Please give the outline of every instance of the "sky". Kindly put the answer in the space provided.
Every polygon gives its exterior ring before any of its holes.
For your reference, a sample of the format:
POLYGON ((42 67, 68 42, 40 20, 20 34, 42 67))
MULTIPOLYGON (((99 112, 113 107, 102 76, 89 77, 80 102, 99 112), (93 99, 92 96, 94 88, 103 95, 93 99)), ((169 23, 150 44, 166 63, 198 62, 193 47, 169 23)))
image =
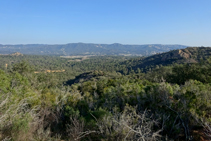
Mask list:
POLYGON ((85 43, 101 43, 110 44, 114 43, 129 44, 178 44, 192 46, 211 46, 211 0, 0 0, 0 44, 61 44, 82 42, 85 43))

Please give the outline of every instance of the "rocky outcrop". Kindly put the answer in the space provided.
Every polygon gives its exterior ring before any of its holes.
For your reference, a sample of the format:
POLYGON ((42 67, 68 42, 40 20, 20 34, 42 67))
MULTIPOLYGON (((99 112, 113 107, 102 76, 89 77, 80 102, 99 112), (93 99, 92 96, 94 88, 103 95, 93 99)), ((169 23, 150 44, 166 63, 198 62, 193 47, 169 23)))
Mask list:
POLYGON ((164 61, 171 59, 187 59, 191 58, 191 53, 187 50, 176 50, 174 51, 173 51, 169 53, 164 54, 161 60, 164 61))

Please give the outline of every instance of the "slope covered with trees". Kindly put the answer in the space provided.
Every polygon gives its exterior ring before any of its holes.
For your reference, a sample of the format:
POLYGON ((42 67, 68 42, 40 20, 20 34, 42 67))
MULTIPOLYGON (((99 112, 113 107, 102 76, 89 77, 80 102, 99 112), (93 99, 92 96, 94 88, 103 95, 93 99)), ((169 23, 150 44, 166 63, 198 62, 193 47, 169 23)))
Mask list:
MULTIPOLYGON (((0 139, 3 140, 68 140, 162 140, 166 141, 171 140, 211 140, 211 97, 210 93, 211 89, 211 62, 209 56, 209 48, 187 48, 195 62, 185 61, 189 58, 174 59, 179 63, 167 64, 158 67, 154 66, 153 69, 142 72, 141 69, 133 70, 133 63, 138 64, 134 60, 141 58, 114 57, 111 56, 97 57, 90 58, 79 62, 69 61, 71 59, 48 56, 1 56, 0 85, 0 139), (60 72, 48 73, 42 71, 46 69, 56 70, 61 68, 66 72, 60 72), (10 64, 6 67, 4 63, 10 64), (40 71, 40 73, 33 73, 36 71, 40 71), (27 62, 21 60, 29 60, 27 62)), ((170 56, 172 52, 157 55, 170 56)), ((149 66, 155 65, 148 62, 149 66)))
POLYGON ((210 57, 211 53, 211 48, 209 47, 188 47, 188 48, 176 50, 174 50, 164 53, 159 53, 148 57, 144 57, 134 58, 130 60, 126 60, 125 62, 122 62, 122 64, 125 64, 130 67, 127 68, 131 68, 136 71, 138 68, 145 72, 154 68, 158 68, 161 66, 165 66, 175 64, 180 64, 189 63, 187 64, 197 63, 210 57))

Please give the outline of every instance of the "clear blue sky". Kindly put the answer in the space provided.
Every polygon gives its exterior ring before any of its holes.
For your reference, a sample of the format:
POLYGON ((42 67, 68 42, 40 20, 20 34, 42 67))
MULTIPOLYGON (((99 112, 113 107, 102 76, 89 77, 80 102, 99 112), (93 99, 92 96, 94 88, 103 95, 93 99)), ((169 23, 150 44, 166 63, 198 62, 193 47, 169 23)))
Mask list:
POLYGON ((35 43, 58 44, 75 43, 79 42, 90 43, 103 43, 142 44, 180 44, 194 46, 211 46, 211 0, 0 0, 0 44, 24 44, 35 43))

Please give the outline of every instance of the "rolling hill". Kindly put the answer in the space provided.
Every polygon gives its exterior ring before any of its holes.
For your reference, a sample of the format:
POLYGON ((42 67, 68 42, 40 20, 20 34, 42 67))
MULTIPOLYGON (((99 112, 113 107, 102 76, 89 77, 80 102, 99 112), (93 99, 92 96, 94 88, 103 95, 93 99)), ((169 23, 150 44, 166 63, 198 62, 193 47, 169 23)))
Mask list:
POLYGON ((139 68, 145 71, 146 70, 150 68, 154 68, 156 66, 163 66, 170 65, 176 63, 180 64, 189 63, 197 63, 201 60, 204 60, 210 57, 211 55, 211 47, 190 47, 183 49, 173 50, 168 52, 162 53, 158 53, 154 55, 148 56, 150 57, 144 57, 134 58, 121 63, 124 64, 128 66, 134 70, 136 70, 139 68))

